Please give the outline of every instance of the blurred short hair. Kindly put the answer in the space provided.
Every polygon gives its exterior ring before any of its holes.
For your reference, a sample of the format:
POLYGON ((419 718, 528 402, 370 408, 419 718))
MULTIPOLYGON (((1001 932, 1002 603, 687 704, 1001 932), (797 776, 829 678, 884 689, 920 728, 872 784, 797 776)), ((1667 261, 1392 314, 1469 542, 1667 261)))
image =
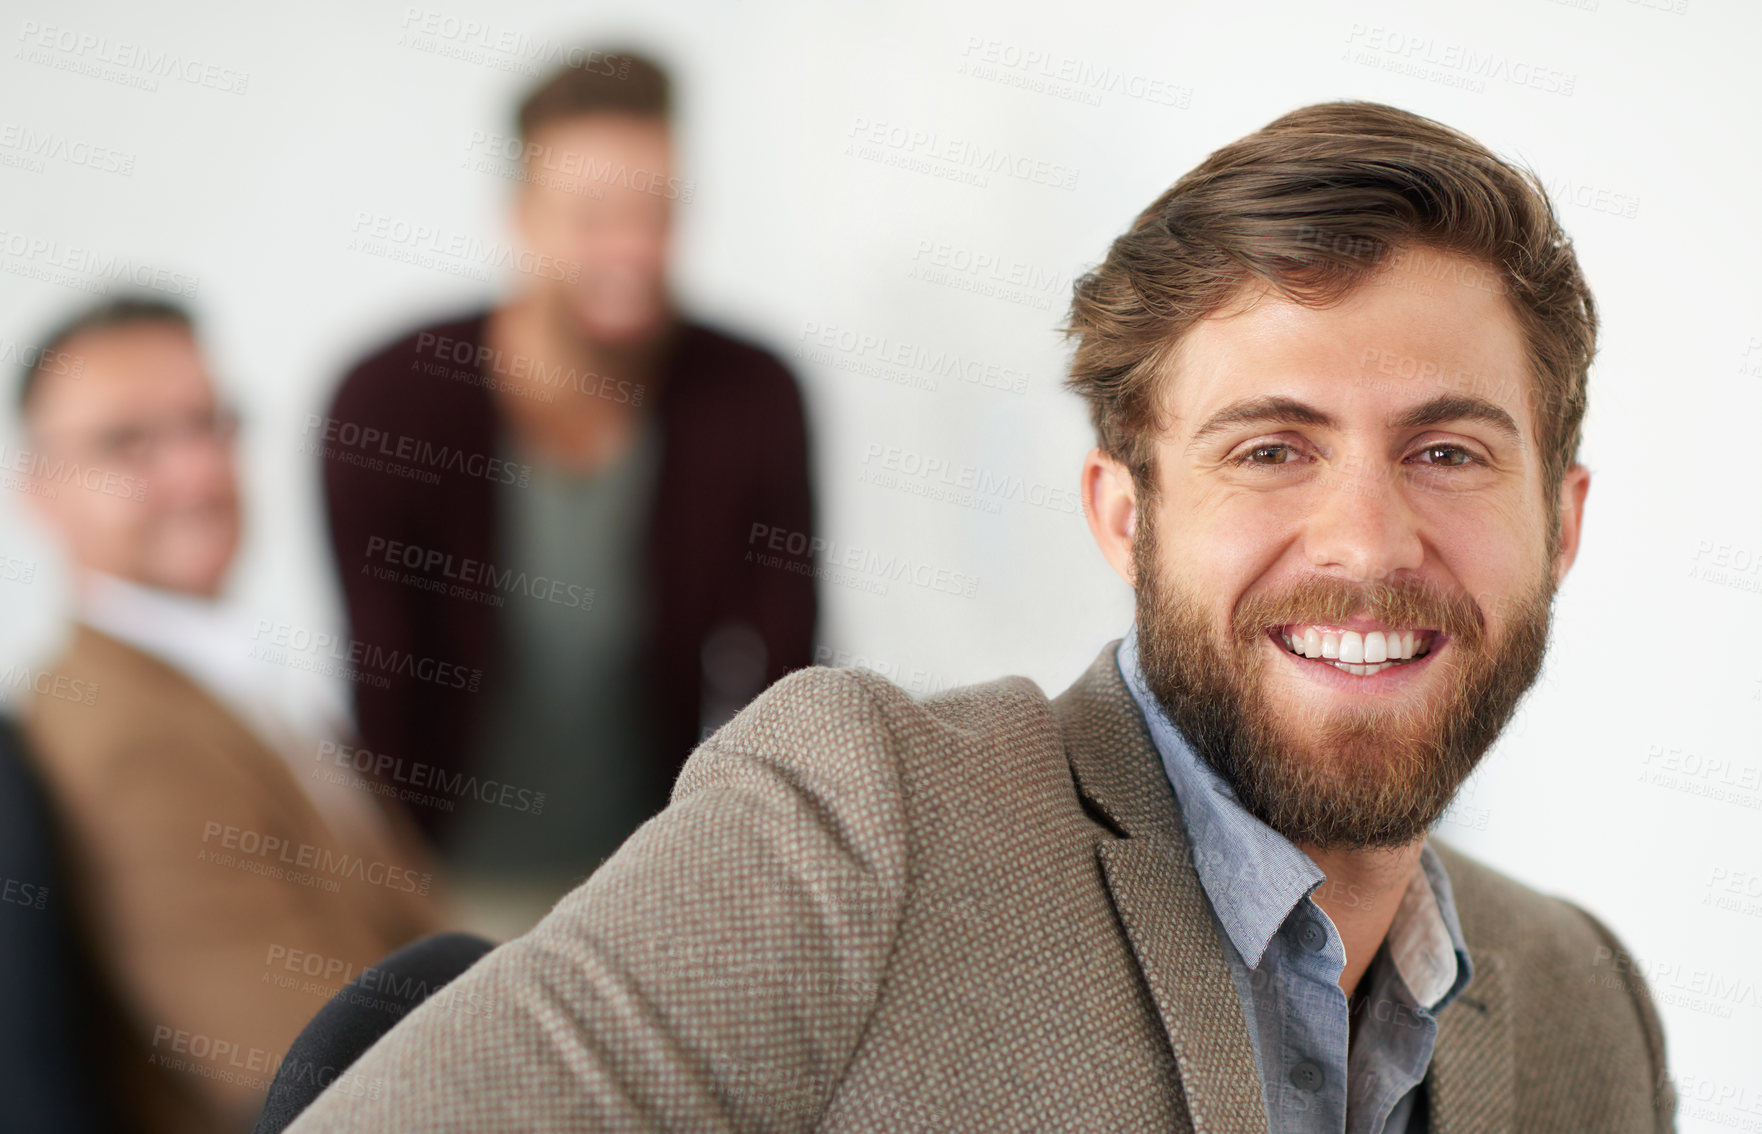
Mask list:
POLYGON ((1078 340, 1065 386, 1086 398, 1101 449, 1128 468, 1141 495, 1154 496, 1153 441, 1161 384, 1181 335, 1253 282, 1264 281, 1289 300, 1320 308, 1337 301, 1408 247, 1424 247, 1466 256, 1510 302, 1526 340, 1545 485, 1552 499, 1576 458, 1587 401, 1586 384, 1599 326, 1594 300, 1540 180, 1533 172, 1504 162, 1469 136, 1422 116, 1374 102, 1344 101, 1305 106, 1212 153, 1141 213, 1099 266, 1076 281, 1066 335, 1078 340))
POLYGON ((638 53, 589 51, 579 60, 559 68, 526 96, 517 113, 517 128, 522 141, 528 141, 538 129, 553 123, 598 113, 613 113, 670 119, 672 111, 671 81, 666 71, 656 62, 638 53))
POLYGON ((126 295, 102 300, 78 311, 53 328, 43 339, 34 356, 23 368, 17 390, 16 405, 21 417, 28 415, 36 391, 47 374, 67 372, 71 366, 63 349, 68 342, 89 334, 141 323, 160 323, 174 325, 194 334, 195 321, 188 309, 175 302, 148 296, 126 295))

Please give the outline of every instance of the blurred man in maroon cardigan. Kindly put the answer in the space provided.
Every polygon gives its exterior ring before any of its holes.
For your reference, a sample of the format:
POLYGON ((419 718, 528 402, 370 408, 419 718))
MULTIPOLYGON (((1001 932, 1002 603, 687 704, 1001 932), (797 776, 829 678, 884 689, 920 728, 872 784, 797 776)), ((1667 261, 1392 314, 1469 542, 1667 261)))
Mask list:
POLYGON ((777 531, 805 543, 813 529, 808 447, 801 396, 790 373, 768 352, 687 320, 672 308, 665 279, 673 208, 692 188, 673 173, 668 76, 640 56, 585 54, 535 90, 519 109, 517 138, 480 138, 486 151, 517 165, 514 217, 521 244, 505 253, 519 284, 496 308, 419 329, 365 359, 347 375, 326 416, 308 419, 308 442, 322 457, 332 542, 349 615, 359 725, 367 750, 337 757, 388 782, 440 843, 467 890, 511 900, 504 924, 477 921, 487 931, 515 932, 596 865, 665 800, 675 772, 697 740, 784 672, 810 663, 816 610, 813 576, 776 568, 762 543, 777 531))

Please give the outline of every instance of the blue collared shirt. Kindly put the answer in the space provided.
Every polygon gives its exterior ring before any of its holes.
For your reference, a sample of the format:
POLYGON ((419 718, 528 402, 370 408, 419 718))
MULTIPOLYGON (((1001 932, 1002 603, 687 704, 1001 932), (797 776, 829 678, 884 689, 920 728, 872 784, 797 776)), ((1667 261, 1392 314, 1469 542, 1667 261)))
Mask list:
POLYGON ((1139 668, 1135 625, 1119 646, 1117 660, 1122 676, 1142 712, 1179 802, 1199 877, 1206 892, 1241 1001, 1263 1086, 1270 1134, 1424 1134, 1429 1124, 1420 1092, 1437 1034, 1436 1012, 1456 997, 1473 975, 1447 876, 1435 851, 1426 844, 1384 943, 1364 979, 1369 987, 1354 1034, 1347 997, 1337 983, 1346 963, 1343 945, 1334 923, 1311 896, 1327 878, 1305 853, 1245 809, 1219 774, 1197 756, 1152 697, 1139 668))

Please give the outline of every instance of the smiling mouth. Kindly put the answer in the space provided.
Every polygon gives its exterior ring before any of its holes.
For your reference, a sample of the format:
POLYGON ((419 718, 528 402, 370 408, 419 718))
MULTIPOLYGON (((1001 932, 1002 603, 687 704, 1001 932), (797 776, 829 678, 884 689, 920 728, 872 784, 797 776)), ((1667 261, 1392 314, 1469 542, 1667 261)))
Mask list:
POLYGON ((1370 676, 1399 666, 1410 665, 1429 656, 1438 639, 1438 631, 1419 628, 1387 628, 1364 631, 1311 624, 1293 624, 1274 628, 1268 633, 1290 653, 1301 658, 1322 662, 1354 676, 1370 676))

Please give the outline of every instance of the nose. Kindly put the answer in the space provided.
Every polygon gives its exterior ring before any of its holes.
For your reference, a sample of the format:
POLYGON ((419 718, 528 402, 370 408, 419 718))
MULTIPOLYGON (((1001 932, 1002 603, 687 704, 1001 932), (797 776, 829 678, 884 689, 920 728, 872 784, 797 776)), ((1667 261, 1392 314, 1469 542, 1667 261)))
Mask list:
POLYGON ((1423 548, 1416 519, 1394 475, 1369 462, 1356 461, 1333 470, 1323 479, 1304 527, 1304 552, 1310 563, 1318 569, 1359 582, 1384 581, 1403 571, 1417 570, 1423 562, 1423 548))

